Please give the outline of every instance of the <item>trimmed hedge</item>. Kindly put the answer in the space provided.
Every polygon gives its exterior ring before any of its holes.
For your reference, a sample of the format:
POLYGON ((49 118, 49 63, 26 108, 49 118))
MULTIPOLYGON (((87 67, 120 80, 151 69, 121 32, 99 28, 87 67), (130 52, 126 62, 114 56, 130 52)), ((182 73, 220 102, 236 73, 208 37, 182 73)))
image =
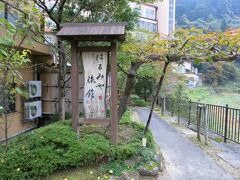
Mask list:
POLYGON ((70 126, 63 125, 59 123, 55 123, 55 124, 36 130, 30 133, 24 135, 13 142, 10 145, 9 151, 5 154, 0 155, 0 177, 4 179, 25 179, 42 176, 46 176, 51 174, 55 171, 61 169, 66 169, 72 167, 76 167, 81 166, 85 164, 92 164, 100 162, 105 159, 107 159, 110 152, 110 142, 104 137, 100 135, 96 134, 90 134, 85 136, 79 140, 75 132, 71 131, 70 126))
MULTIPOLYGON (((47 126, 22 135, 17 138, 10 143, 8 152, 0 154, 0 179, 36 179, 47 176, 58 170, 69 169, 75 167, 79 167, 86 165, 109 162, 120 162, 131 157, 141 155, 142 151, 141 142, 144 126, 131 121, 131 112, 127 111, 120 125, 123 128, 127 128, 134 131, 133 136, 127 141, 117 146, 113 146, 107 136, 104 136, 105 129, 98 126, 87 126, 83 127, 81 137, 80 139, 74 131, 72 130, 70 121, 65 121, 57 122, 47 126)), ((148 140, 148 147, 152 149, 154 148, 153 138, 151 132, 148 132, 146 136, 148 140)))

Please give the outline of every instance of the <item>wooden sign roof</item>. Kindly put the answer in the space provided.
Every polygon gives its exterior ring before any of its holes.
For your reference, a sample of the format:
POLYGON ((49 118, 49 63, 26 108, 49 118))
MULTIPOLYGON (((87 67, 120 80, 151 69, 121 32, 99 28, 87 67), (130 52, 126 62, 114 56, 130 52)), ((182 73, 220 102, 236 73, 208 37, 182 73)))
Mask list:
POLYGON ((106 41, 117 40, 121 41, 125 40, 125 28, 126 24, 124 23, 71 23, 69 24, 63 24, 61 29, 57 34, 58 37, 64 40, 68 40, 70 41, 74 40, 81 41, 106 41))

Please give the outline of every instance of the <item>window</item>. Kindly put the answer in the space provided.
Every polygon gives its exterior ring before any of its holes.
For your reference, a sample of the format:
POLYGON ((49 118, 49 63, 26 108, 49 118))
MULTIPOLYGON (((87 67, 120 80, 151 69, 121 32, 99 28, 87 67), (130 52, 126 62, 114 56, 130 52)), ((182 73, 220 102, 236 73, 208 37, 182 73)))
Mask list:
POLYGON ((151 22, 140 20, 138 22, 138 27, 142 29, 144 29, 151 32, 157 32, 157 25, 158 24, 154 23, 151 22))
POLYGON ((175 19, 174 14, 174 7, 175 3, 174 5, 174 0, 169 0, 169 18, 168 22, 169 26, 168 24, 169 33, 173 31, 174 29, 174 17, 175 19))
POLYGON ((155 12, 155 10, 151 9, 146 9, 145 17, 148 18, 152 19, 156 19, 155 12))
MULTIPOLYGON (((6 100, 6 108, 7 106, 6 112, 9 113, 14 112, 16 111, 15 104, 15 95, 8 95, 7 99, 6 100)), ((3 100, 1 96, 0 97, 0 106, 4 107, 3 100)), ((0 86, 0 92, 2 95, 2 86, 0 86)))

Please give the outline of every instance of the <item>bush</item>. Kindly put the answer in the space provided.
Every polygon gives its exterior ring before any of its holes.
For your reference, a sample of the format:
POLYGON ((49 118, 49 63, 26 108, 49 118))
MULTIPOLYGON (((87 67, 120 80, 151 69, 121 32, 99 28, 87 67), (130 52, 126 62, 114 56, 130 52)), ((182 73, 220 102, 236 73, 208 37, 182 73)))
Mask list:
POLYGON ((141 99, 134 99, 133 102, 134 107, 135 106, 144 107, 148 106, 148 103, 145 101, 141 99))
POLYGON ((70 126, 67 126, 61 123, 55 123, 55 124, 36 130, 30 133, 24 135, 19 138, 15 141, 10 144, 9 151, 5 154, 0 155, 0 177, 4 179, 25 179, 42 176, 47 176, 53 173, 54 171, 71 167, 76 167, 81 166, 84 164, 91 164, 96 163, 108 158, 108 155, 110 151, 110 141, 104 138, 103 136, 96 134, 86 135, 80 142, 75 132, 71 131, 70 126))
POLYGON ((141 123, 135 122, 132 121, 132 116, 131 118, 132 113, 131 110, 127 110, 123 116, 120 121, 120 124, 125 124, 131 126, 134 130, 134 136, 131 141, 132 142, 138 142, 140 145, 141 147, 141 141, 144 136, 147 140, 147 147, 149 147, 151 149, 155 149, 155 144, 153 136, 151 131, 149 129, 148 131, 145 135, 144 133, 145 125, 141 123))
POLYGON ((127 110, 122 117, 120 121, 121 124, 128 124, 132 122, 131 115, 132 114, 131 110, 127 110))
MULTIPOLYGON (((33 131, 20 136, 14 140, 9 145, 9 152, 0 154, 0 179, 37 179, 41 177, 47 176, 58 170, 68 169, 75 167, 87 166, 92 164, 110 162, 110 166, 106 165, 103 169, 107 170, 107 167, 112 167, 118 168, 116 161, 120 162, 133 157, 142 155, 141 139, 144 137, 148 138, 147 145, 149 149, 154 148, 153 138, 151 132, 148 132, 145 137, 143 133, 144 125, 131 121, 131 112, 129 109, 125 114, 123 120, 120 124, 121 127, 128 128, 126 132, 132 131, 131 138, 118 146, 112 146, 107 135, 107 129, 108 128, 94 125, 81 127, 80 139, 74 131, 72 130, 70 121, 60 121, 39 129, 33 131)), ((120 169, 115 173, 118 174, 126 167, 119 163, 120 169)))
POLYGON ((136 95, 132 95, 130 99, 130 104, 133 106, 145 107, 148 106, 148 103, 140 98, 136 95))
POLYGON ((134 143, 124 144, 117 147, 113 147, 111 150, 111 152, 110 161, 115 160, 124 160, 129 159, 134 156, 138 154, 139 154, 139 149, 141 148, 141 144, 136 142, 132 142, 134 143))

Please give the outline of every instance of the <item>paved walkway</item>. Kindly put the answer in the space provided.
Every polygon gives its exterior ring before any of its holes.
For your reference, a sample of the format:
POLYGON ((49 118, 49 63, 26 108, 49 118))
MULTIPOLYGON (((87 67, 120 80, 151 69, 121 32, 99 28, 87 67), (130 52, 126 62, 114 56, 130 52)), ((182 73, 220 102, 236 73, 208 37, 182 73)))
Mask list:
MULTIPOLYGON (((190 141, 185 138, 176 130, 168 124, 163 120, 161 120, 157 114, 153 113, 152 120, 150 127, 152 130, 155 139, 160 148, 162 153, 165 160, 166 169, 170 176, 174 180, 222 180, 224 179, 229 180, 234 178, 225 172, 222 168, 217 165, 213 160, 190 141)), ((148 116, 149 112, 149 108, 135 108, 142 120, 146 123, 148 116)))

